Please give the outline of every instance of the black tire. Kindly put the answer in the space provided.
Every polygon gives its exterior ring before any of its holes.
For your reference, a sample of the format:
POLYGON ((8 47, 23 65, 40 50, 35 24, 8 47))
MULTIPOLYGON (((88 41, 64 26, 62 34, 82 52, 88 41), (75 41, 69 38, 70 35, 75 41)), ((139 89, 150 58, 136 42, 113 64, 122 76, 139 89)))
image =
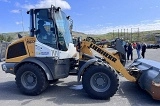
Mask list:
POLYGON ((41 68, 34 64, 28 63, 25 64, 20 67, 19 68, 16 74, 16 83, 18 87, 23 94, 30 95, 37 95, 41 93, 47 88, 48 84, 49 84, 45 74, 41 68))
POLYGON ((82 81, 83 87, 86 92, 90 97, 95 99, 99 99, 103 100, 108 99, 114 95, 118 89, 119 85, 119 80, 117 75, 113 69, 109 66, 104 66, 96 65, 98 66, 93 65, 88 68, 87 68, 85 73, 84 74, 82 78, 82 81))

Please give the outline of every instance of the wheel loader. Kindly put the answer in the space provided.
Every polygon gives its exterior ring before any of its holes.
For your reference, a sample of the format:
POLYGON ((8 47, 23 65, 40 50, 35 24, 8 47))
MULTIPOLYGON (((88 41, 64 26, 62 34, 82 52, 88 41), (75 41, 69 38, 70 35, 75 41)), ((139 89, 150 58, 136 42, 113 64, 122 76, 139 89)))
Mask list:
POLYGON ((137 83, 142 88, 146 90, 151 94, 154 99, 160 100, 160 91, 159 93, 160 85, 160 76, 159 72, 160 68, 158 63, 153 63, 159 66, 152 65, 152 61, 140 59, 135 61, 134 63, 127 68, 125 68, 126 59, 125 52, 120 39, 116 41, 116 48, 117 52, 110 52, 104 48, 102 48, 93 42, 88 40, 87 39, 83 40, 79 38, 76 47, 74 46, 71 33, 72 29, 73 22, 70 17, 65 14, 58 6, 58 8, 52 5, 51 8, 30 9, 27 13, 30 15, 30 36, 19 36, 19 39, 11 43, 8 47, 6 52, 5 63, 2 64, 2 70, 8 73, 14 74, 17 86, 22 93, 28 95, 38 95, 42 93, 48 86, 51 82, 52 83, 59 80, 57 79, 65 78, 72 74, 77 75, 77 80, 82 82, 83 88, 86 92, 91 98, 100 99, 107 99, 111 97, 115 94, 118 89, 119 85, 119 81, 118 74, 120 74, 130 81, 137 83), (95 56, 94 57, 93 50, 100 54, 101 57, 95 56))

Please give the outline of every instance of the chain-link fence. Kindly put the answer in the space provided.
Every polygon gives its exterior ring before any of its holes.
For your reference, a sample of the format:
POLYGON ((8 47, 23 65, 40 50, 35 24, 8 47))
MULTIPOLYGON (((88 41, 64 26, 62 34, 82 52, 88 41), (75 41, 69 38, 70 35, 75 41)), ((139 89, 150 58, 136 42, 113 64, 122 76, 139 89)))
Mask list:
POLYGON ((140 33, 139 28, 133 28, 130 30, 126 29, 120 30, 114 30, 112 34, 112 39, 119 38, 126 40, 124 41, 133 42, 140 42, 153 43, 157 44, 157 42, 160 42, 159 39, 160 41, 160 32, 159 30, 155 31, 147 31, 141 32, 140 33), (157 36, 158 34, 158 38, 157 36))

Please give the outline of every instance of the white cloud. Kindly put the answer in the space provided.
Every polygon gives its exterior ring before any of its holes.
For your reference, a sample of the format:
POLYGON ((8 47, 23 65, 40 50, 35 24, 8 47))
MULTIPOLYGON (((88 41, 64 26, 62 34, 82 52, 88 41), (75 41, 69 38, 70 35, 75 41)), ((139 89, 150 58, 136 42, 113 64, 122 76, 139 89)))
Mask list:
POLYGON ((22 24, 22 21, 18 21, 20 22, 14 22, 18 25, 22 24))
POLYGON ((63 0, 41 0, 35 4, 25 4, 21 7, 24 8, 25 8, 29 10, 29 9, 34 8, 47 8, 51 7, 51 4, 56 6, 57 7, 61 7, 61 9, 71 9, 70 5, 65 1, 63 0))
POLYGON ((151 23, 154 21, 150 20, 144 20, 140 22, 144 24, 151 23))
POLYGON ((131 27, 133 32, 136 31, 138 31, 138 27, 139 29, 139 31, 146 31, 156 30, 160 30, 160 20, 153 20, 152 22, 148 23, 134 24, 135 25, 130 24, 132 25, 126 25, 112 26, 104 27, 106 26, 97 25, 97 28, 94 28, 93 30, 93 28, 89 30, 83 30, 82 32, 86 33, 87 34, 105 34, 111 32, 113 32, 113 30, 116 32, 118 32, 118 28, 121 33, 121 28, 123 33, 125 28, 125 32, 128 28, 128 32, 132 31, 131 30, 131 27))
POLYGON ((160 23, 160 20, 154 20, 154 23, 160 23))
POLYGON ((12 13, 20 13, 20 10, 11 10, 12 13))

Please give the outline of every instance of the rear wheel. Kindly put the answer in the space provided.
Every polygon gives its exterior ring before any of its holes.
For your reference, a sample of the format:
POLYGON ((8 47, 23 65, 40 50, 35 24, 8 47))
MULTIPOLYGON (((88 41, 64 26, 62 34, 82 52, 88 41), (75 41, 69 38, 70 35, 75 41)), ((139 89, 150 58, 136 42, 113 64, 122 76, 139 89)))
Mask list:
POLYGON ((113 69, 109 66, 94 66, 94 65, 87 68, 87 69, 83 76, 82 81, 83 87, 86 92, 87 92, 90 97, 97 99, 107 99, 111 97, 115 94, 118 89, 119 84, 119 80, 117 75, 113 69))
POLYGON ((27 64, 22 65, 18 70, 16 74, 16 83, 21 92, 28 95, 37 95, 41 93, 47 88, 48 84, 48 79, 47 81, 46 76, 45 74, 41 68, 34 64, 29 63, 25 63, 27 64))

